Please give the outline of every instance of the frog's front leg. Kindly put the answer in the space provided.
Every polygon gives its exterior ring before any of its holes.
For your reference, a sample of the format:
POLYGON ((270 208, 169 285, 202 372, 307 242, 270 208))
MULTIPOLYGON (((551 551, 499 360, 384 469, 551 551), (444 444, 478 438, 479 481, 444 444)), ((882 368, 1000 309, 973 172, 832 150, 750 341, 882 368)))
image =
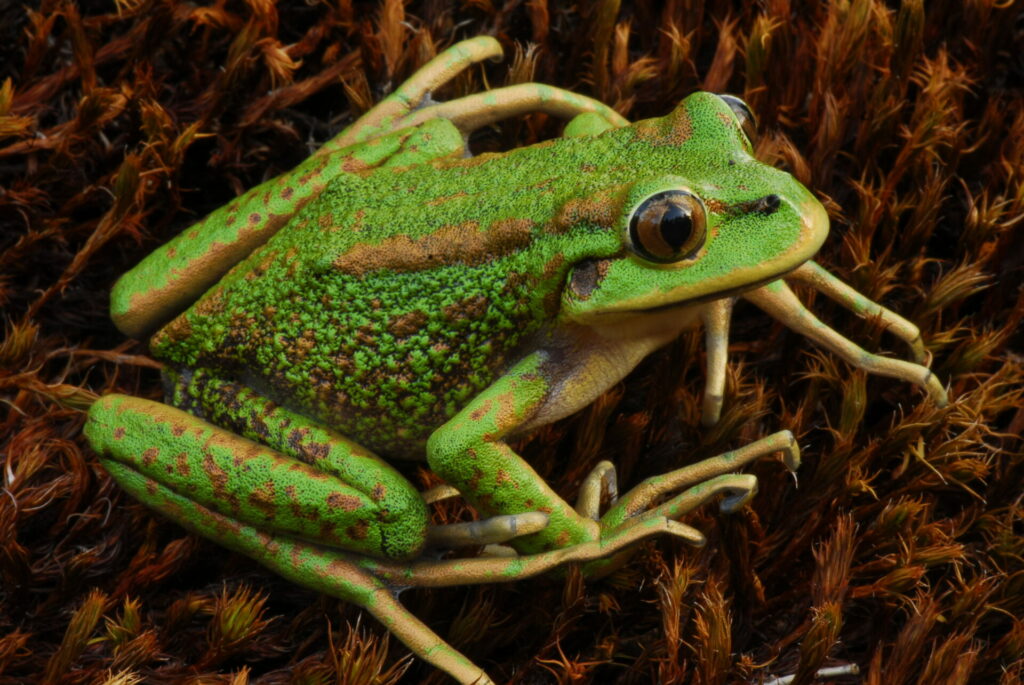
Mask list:
MULTIPOLYGON (((548 525, 536 533, 516 538, 510 544, 521 553, 532 554, 590 544, 614 538, 629 528, 652 520, 675 519, 713 497, 725 495, 724 508, 729 511, 748 499, 757 488, 752 477, 730 473, 753 459, 779 451, 786 452, 791 469, 798 465, 798 454, 792 436, 786 431, 743 448, 648 481, 626 495, 602 518, 597 507, 601 487, 614 491, 614 470, 601 465, 582 487, 578 507, 569 506, 505 441, 507 436, 560 418, 583 406, 627 372, 649 350, 626 339, 601 344, 591 337, 585 345, 553 345, 527 356, 431 436, 428 442, 428 459, 432 468, 486 516, 536 511, 549 515, 548 525)), ((701 533, 679 523, 668 532, 694 545, 704 544, 701 533)), ((604 558, 609 552, 594 544, 589 562, 604 558)))
MULTIPOLYGON (((926 365, 928 357, 918 328, 911 322, 892 311, 870 300, 814 262, 809 260, 780 279, 740 295, 771 315, 785 325, 842 357, 849 363, 870 373, 896 378, 917 384, 941 407, 946 406, 948 399, 945 389, 926 365), (822 322, 802 304, 786 284, 785 280, 793 280, 811 287, 863 318, 875 318, 891 333, 908 345, 913 362, 885 357, 867 352, 822 322)), ((714 425, 720 417, 725 381, 729 325, 734 298, 722 298, 701 306, 700 315, 705 331, 707 352, 706 379, 701 422, 706 426, 714 425)))

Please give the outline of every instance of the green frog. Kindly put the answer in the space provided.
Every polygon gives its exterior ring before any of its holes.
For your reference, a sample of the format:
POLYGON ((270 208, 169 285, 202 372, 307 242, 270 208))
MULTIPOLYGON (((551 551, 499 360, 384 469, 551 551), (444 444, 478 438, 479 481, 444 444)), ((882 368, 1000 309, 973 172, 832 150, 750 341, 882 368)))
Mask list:
POLYGON ((943 387, 924 365, 924 347, 916 326, 863 297, 811 261, 827 235, 829 219, 821 203, 794 178, 753 158, 754 116, 737 97, 695 92, 666 117, 631 123, 595 100, 540 84, 522 84, 439 103, 430 94, 468 65, 502 53, 496 40, 482 36, 451 47, 298 168, 251 190, 161 247, 116 284, 111 315, 124 334, 150 340, 151 353, 166 364, 167 405, 121 395, 106 395, 91 407, 85 433, 110 473, 128 492, 186 527, 264 564, 294 582, 356 603, 374 615, 415 653, 465 683, 491 683, 486 674, 400 605, 396 594, 405 587, 497 582, 525 578, 576 561, 587 575, 601 575, 625 561, 638 540, 668 534, 700 546, 703 535, 677 519, 714 496, 726 512, 743 505, 756 491, 755 477, 735 471, 755 458, 781 453, 788 468, 797 469, 800 452, 790 432, 781 431, 734 451, 646 480, 619 497, 613 464, 602 461, 583 482, 575 505, 566 502, 509 445, 509 439, 580 410, 625 376, 645 355, 703 324, 708 346, 703 422, 713 424, 721 412, 731 305, 742 296, 861 369, 917 383, 939 404, 947 402, 943 387), (785 281, 801 281, 863 316, 875 317, 909 345, 915 363, 868 354, 819 321, 797 300, 785 281), (561 138, 502 153, 468 155, 467 134, 496 120, 534 109, 571 119, 561 138), (431 526, 430 503, 459 495, 481 514, 480 521, 431 526), (446 485, 421 493, 392 464, 399 459, 422 459, 446 485), (479 550, 460 559, 442 554, 460 548, 479 550))

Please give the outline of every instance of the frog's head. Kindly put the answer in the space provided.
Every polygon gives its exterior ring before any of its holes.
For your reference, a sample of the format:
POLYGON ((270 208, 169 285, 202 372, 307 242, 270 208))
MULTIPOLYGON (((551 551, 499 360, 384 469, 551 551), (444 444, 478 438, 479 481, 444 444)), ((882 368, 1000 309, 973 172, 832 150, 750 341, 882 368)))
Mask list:
POLYGON ((792 176, 755 160, 752 153, 753 119, 745 105, 736 98, 700 92, 687 97, 674 112, 663 118, 639 122, 619 134, 633 136, 627 147, 638 152, 637 179, 623 186, 615 199, 616 231, 624 248, 614 257, 582 261, 573 268, 563 295, 563 314, 579 322, 608 314, 644 312, 738 293, 778 278, 813 257, 827 235, 829 222, 822 204, 792 176))

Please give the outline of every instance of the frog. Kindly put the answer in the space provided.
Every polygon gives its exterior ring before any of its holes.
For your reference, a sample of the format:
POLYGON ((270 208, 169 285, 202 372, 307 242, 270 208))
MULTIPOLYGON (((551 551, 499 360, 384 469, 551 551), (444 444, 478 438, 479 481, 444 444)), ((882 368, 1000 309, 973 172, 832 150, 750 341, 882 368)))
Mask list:
POLYGON ((614 463, 602 460, 581 482, 575 504, 561 497, 510 445, 512 440, 587 407, 653 351, 702 326, 707 348, 702 423, 714 426, 723 408, 730 317, 740 297, 861 370, 917 384, 938 406, 948 403, 945 388, 927 367, 927 354, 917 326, 860 294, 812 260, 828 235, 829 217, 821 202, 791 175, 755 159, 755 117, 739 97, 693 92, 666 116, 632 123, 595 99, 543 84, 523 83, 438 102, 432 94, 471 65, 501 56, 501 44, 486 35, 453 44, 295 169, 248 191, 161 246, 115 284, 110 300, 113 321, 126 336, 149 340, 149 351, 164 364, 165 403, 109 393, 89 407, 84 433, 106 469, 126 492, 187 529, 255 560, 290 581, 356 604, 376 618, 415 654, 462 683, 492 683, 488 675, 400 604, 405 588, 507 582, 577 566, 589 578, 620 568, 642 540, 664 535, 699 547, 706 537, 679 519, 713 499, 724 513, 738 510, 756 494, 757 479, 739 469, 755 460, 777 455, 795 473, 801 454, 793 434, 785 429, 723 454, 646 479, 619 495, 614 463), (911 361, 869 353, 818 319, 799 300, 788 284, 808 286, 861 317, 872 318, 907 345, 911 361), (561 137, 502 152, 469 154, 469 134, 494 122, 534 110, 569 120, 561 137), (432 524, 431 504, 459 496, 480 515, 476 521, 432 524), (441 485, 421 492, 402 472, 402 460, 424 461, 441 485))

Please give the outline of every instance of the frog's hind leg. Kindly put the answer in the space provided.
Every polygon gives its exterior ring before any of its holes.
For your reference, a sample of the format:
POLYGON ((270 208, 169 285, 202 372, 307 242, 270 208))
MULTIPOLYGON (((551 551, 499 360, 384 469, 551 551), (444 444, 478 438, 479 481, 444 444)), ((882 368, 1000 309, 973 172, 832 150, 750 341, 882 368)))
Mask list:
MULTIPOLYGON (((693 529, 656 515, 597 541, 513 559, 391 560, 368 556, 391 548, 394 541, 372 541, 374 527, 366 518, 388 513, 396 503, 394 487, 374 488, 373 496, 388 500, 384 512, 361 500, 359 489, 347 486, 326 472, 348 467, 350 479, 364 483, 382 483, 378 466, 355 452, 353 463, 334 465, 332 456, 345 446, 323 445, 316 431, 306 424, 287 425, 287 416, 273 412, 252 414, 253 403, 234 397, 251 417, 248 430, 283 436, 296 452, 311 451, 318 470, 169 406, 126 396, 107 395, 91 406, 85 433, 110 473, 125 490, 186 528, 253 559, 291 581, 353 603, 366 609, 416 654, 462 683, 492 683, 489 677, 397 602, 396 593, 408 586, 432 587, 509 581, 541 574, 564 564, 620 554, 643 539, 663 533, 686 537, 693 529), (318 502, 328 503, 336 517, 352 514, 351 541, 371 540, 367 554, 339 549, 329 543, 337 536, 310 508, 318 502), (307 541, 315 536, 327 545, 307 541)), ((426 530, 425 522, 406 512, 416 530, 426 530)), ((417 492, 414 498, 426 508, 417 492)))
MULTIPOLYGON (((899 379, 920 385, 940 408, 948 403, 948 397, 942 385, 932 372, 922 365, 885 357, 869 353, 823 323, 808 310, 781 279, 754 290, 746 292, 742 296, 790 328, 838 355, 854 366, 867 372, 899 379)), ((803 279, 823 284, 820 289, 827 295, 854 309, 873 315, 882 316, 884 321, 893 321, 894 314, 883 315, 879 306, 873 303, 870 309, 857 300, 849 297, 845 290, 837 287, 838 279, 822 279, 812 268, 800 274, 803 279)), ((914 327, 912 331, 901 325, 902 337, 911 337, 911 344, 917 338, 916 327, 906 322, 907 326, 914 327)))
MULTIPOLYGON (((415 487, 389 465, 356 444, 243 390, 235 392, 216 388, 230 405, 226 410, 244 419, 245 430, 217 426, 168 405, 120 395, 105 395, 90 408, 85 434, 107 468, 121 484, 153 481, 197 505, 160 511, 186 526, 194 526, 196 512, 211 510, 256 528, 368 555, 399 559, 415 558, 425 546, 430 513, 415 487)), ((140 499, 153 505, 152 500, 144 495, 140 499)))
POLYGON ((465 684, 493 684, 487 674, 445 641, 398 602, 396 589, 359 566, 356 559, 337 550, 312 544, 283 535, 271 535, 254 526, 204 506, 166 486, 162 483, 116 461, 106 460, 105 466, 124 489, 134 496, 166 514, 187 529, 257 561, 290 581, 358 605, 370 613, 415 654, 465 684))
POLYGON ((500 44, 491 37, 481 36, 455 44, 425 64, 390 95, 370 110, 354 124, 323 146, 316 154, 325 154, 403 128, 417 125, 433 119, 448 119, 466 136, 477 129, 503 119, 531 112, 544 112, 560 118, 571 119, 583 114, 590 114, 598 119, 597 124, 585 117, 576 127, 591 134, 607 128, 628 125, 628 121, 608 106, 594 99, 552 86, 532 82, 494 89, 444 102, 434 102, 431 97, 432 92, 474 63, 503 55, 500 44))
POLYGON ((430 98, 431 93, 452 79, 474 63, 502 57, 503 51, 499 42, 491 36, 480 36, 458 42, 436 56, 424 65, 387 97, 368 111, 353 124, 318 150, 317 154, 324 154, 377 136, 384 132, 408 126, 402 119, 430 98))
POLYGON ((403 519, 411 526, 426 526, 426 547, 445 550, 461 547, 501 543, 542 530, 548 524, 548 515, 538 511, 492 517, 479 521, 432 526, 423 518, 422 504, 459 493, 453 488, 421 495, 391 466, 357 443, 323 427, 303 416, 271 402, 243 385, 217 378, 205 370, 192 373, 186 378, 171 371, 167 375, 172 384, 174 405, 191 409, 234 434, 265 444, 283 454, 327 473, 356 488, 364 495, 384 500, 389 519, 403 519))

